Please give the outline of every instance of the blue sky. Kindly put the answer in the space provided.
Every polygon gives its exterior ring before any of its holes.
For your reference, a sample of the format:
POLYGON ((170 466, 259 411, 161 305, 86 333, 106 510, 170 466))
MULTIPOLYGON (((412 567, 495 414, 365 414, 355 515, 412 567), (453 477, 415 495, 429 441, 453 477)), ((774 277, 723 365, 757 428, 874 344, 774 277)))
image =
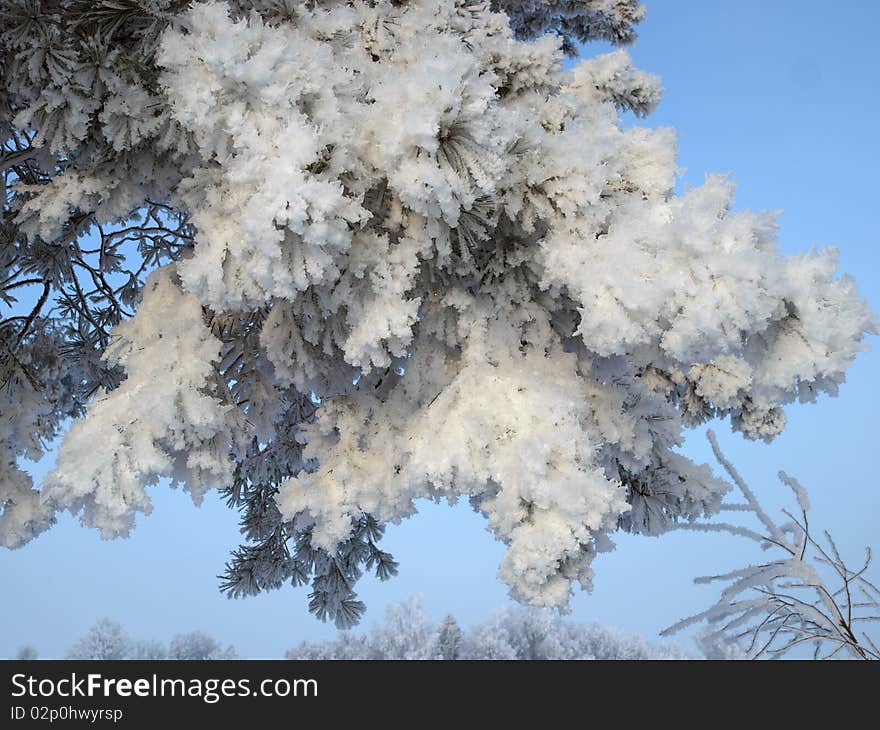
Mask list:
MULTIPOLYGON (((737 208, 782 209, 780 245, 787 254, 826 244, 840 246, 841 269, 854 275, 861 293, 880 313, 880 256, 876 240, 876 180, 880 165, 875 28, 880 24, 880 3, 846 0, 837 2, 654 0, 632 54, 638 66, 661 76, 666 90, 662 104, 644 124, 678 129, 682 186, 700 184, 706 172, 730 172, 738 184, 737 208)), ((286 589, 255 598, 231 601, 218 594, 216 577, 238 536, 236 516, 213 496, 198 510, 182 492, 156 488, 154 515, 142 520, 131 539, 106 542, 65 515, 57 527, 19 551, 0 551, 0 656, 10 655, 24 642, 35 644, 43 656, 59 656, 98 616, 109 616, 124 622, 135 637, 165 639, 176 633, 200 628, 236 645, 243 655, 274 657, 299 641, 332 635, 335 630, 306 613, 307 589, 286 589)), ((879 338, 870 339, 872 349, 856 361, 838 398, 790 408, 788 429, 771 445, 747 442, 722 423, 713 424, 724 449, 769 507, 775 510, 788 497, 774 477, 779 468, 799 477, 811 493, 813 523, 832 530, 845 554, 858 562, 864 544, 880 548, 876 523, 880 502, 874 464, 880 399, 875 383, 880 371, 879 338)), ((692 585, 692 577, 736 567, 759 553, 747 543, 719 536, 678 533, 656 538, 618 536, 617 551, 597 558, 594 593, 577 595, 571 604, 577 620, 596 620, 650 636, 677 619, 704 607, 717 589, 692 585)), ((384 546, 401 560, 400 576, 385 584, 364 578, 360 594, 369 606, 366 622, 377 619, 386 604, 420 592, 433 617, 451 612, 467 625, 507 602, 505 587, 494 577, 503 551, 468 506, 427 505, 418 516, 388 530, 384 546)), ((699 461, 712 460, 702 430, 690 434, 683 451, 699 461)))

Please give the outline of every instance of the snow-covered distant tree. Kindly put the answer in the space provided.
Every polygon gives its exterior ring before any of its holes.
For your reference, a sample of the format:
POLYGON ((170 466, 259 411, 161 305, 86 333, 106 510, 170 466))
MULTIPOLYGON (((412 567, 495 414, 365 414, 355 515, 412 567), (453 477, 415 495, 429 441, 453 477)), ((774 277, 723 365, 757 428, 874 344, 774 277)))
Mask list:
POLYGON ((151 640, 136 640, 131 642, 130 654, 129 658, 133 659, 150 660, 163 660, 168 658, 168 651, 162 642, 151 640))
POLYGON ((334 659, 345 660, 382 659, 381 655, 374 651, 368 638, 356 635, 348 631, 340 631, 335 639, 318 642, 305 641, 285 652, 285 657, 289 659, 308 660, 321 660, 334 659))
POLYGON ((375 624, 369 634, 360 637, 349 632, 341 632, 335 640, 323 642, 304 642, 286 653, 288 658, 311 659, 382 659, 415 660, 435 658, 439 629, 430 620, 422 605, 420 597, 412 597, 404 602, 387 608, 382 622, 375 624))
POLYGON ((214 637, 199 631, 175 636, 169 645, 168 654, 168 659, 185 660, 199 660, 232 659, 238 658, 235 648, 231 645, 224 648, 214 637))
POLYGON ((594 39, 629 44, 644 10, 636 0, 256 0, 89 0, 0 0, 0 161, 6 192, 0 229, 0 298, 10 307, 0 320, 0 541, 14 548, 50 526, 59 510, 70 510, 107 537, 125 535, 151 504, 147 489, 166 477, 196 499, 216 487, 241 511, 245 542, 229 563, 223 586, 233 597, 311 580, 310 611, 349 627, 364 611, 353 590, 364 569, 391 577, 397 563, 377 545, 386 523, 414 514, 416 499, 468 499, 508 549, 498 573, 515 599, 540 606, 565 606, 576 582, 589 589, 593 555, 611 547, 615 529, 655 535, 716 510, 727 485, 675 451, 685 428, 719 416, 750 438, 772 439, 785 426, 784 405, 835 392, 875 320, 848 278, 838 278, 833 249, 786 258, 777 250, 773 215, 732 210, 734 185, 720 175, 677 197, 674 132, 621 125, 620 113, 648 114, 660 97, 659 80, 635 68, 622 48, 563 67, 563 55, 594 39), (59 448, 57 467, 39 486, 19 467, 21 457, 37 457, 70 417, 77 417, 59 448))
POLYGON ((388 607, 382 622, 375 627, 370 637, 371 658, 422 659, 432 658, 438 638, 438 629, 430 621, 419 598, 411 598, 401 604, 388 607))
POLYGON ((133 648, 133 644, 126 631, 120 623, 108 618, 102 618, 97 621, 87 632, 83 637, 78 640, 67 650, 67 659, 90 660, 116 660, 129 658, 133 648))
POLYGON ((473 628, 466 636, 461 656, 464 659, 549 660, 582 659, 682 659, 693 657, 677 647, 649 641, 643 638, 595 623, 577 623, 564 619, 556 610, 519 607, 500 610, 486 622, 473 628))
POLYGON ((107 618, 98 620, 92 628, 67 651, 67 659, 134 659, 157 660, 161 659, 190 660, 238 659, 236 649, 232 646, 223 647, 221 643, 211 636, 199 631, 176 635, 167 648, 162 642, 151 640, 136 640, 131 638, 121 623, 107 618))
POLYGON ((594 623, 582 624, 565 619, 554 609, 508 608, 498 611, 487 621, 463 633, 452 616, 447 616, 438 624, 432 623, 416 597, 398 606, 389 607, 384 621, 376 624, 363 636, 341 631, 335 639, 319 642, 304 642, 285 653, 288 659, 326 659, 547 660, 582 659, 682 659, 695 657, 674 646, 653 642, 594 623))
POLYGON ((434 658, 445 660, 455 660, 460 658, 462 649, 463 633, 455 619, 452 615, 446 615, 438 627, 436 640, 433 654, 434 658))

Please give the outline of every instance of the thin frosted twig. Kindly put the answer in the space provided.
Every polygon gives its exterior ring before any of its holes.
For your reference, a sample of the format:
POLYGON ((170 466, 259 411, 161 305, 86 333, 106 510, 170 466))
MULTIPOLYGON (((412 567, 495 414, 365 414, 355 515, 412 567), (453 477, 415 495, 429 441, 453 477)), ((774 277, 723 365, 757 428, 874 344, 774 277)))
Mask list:
POLYGON ((709 431, 707 435, 717 460, 744 496, 747 502, 722 505, 720 512, 752 512, 769 534, 764 535, 749 527, 722 522, 696 522, 680 525, 681 529, 729 534, 750 539, 766 549, 775 547, 787 553, 785 558, 695 579, 696 583, 726 582, 717 601, 706 610, 680 621, 662 632, 665 636, 705 620, 715 627, 710 635, 723 640, 748 641, 747 654, 755 657, 779 657, 808 642, 815 644, 814 658, 833 659, 845 652, 859 659, 880 659, 880 653, 874 640, 863 631, 858 637, 853 629, 858 623, 880 623, 880 589, 865 576, 873 558, 870 548, 866 549, 864 562, 855 572, 847 566, 836 543, 828 531, 824 531, 824 544, 820 544, 810 533, 809 501, 806 489, 797 480, 783 472, 779 473, 780 481, 791 489, 800 510, 798 518, 786 509, 781 511, 791 521, 778 526, 760 506, 756 496, 721 451, 714 433, 709 431), (840 586, 829 587, 817 566, 829 567, 840 586), (855 590, 863 600, 852 599, 855 590))
POLYGON ((721 451, 715 433, 711 429, 707 431, 707 437, 717 460, 743 494, 757 517, 776 540, 785 543, 784 536, 770 517, 766 514, 752 491, 739 474, 733 465, 729 462, 721 451))

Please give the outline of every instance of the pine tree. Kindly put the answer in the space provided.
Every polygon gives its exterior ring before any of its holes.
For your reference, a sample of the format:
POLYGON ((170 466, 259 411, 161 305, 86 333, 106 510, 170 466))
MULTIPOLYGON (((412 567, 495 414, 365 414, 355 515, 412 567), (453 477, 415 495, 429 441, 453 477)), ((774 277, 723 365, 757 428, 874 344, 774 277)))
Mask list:
POLYGON ((444 660, 455 660, 460 658, 463 634, 458 624, 452 615, 446 615, 439 626, 435 652, 435 657, 444 660))
POLYGON ((624 48, 563 65, 593 40, 629 44, 645 11, 636 0, 260 0, 256 2, 164 0, 0 0, 0 162, 6 191, 0 241, 0 545, 19 546, 51 526, 58 511, 69 510, 107 537, 125 535, 152 505, 146 489, 162 479, 183 486, 196 499, 217 488, 242 515, 244 541, 228 563, 222 587, 234 596, 311 582, 310 611, 345 628, 363 615, 355 584, 365 570, 389 579, 398 563, 378 546, 386 524, 414 514, 416 499, 469 499, 507 549, 499 574, 518 601, 541 606, 565 606, 575 585, 591 586, 593 558, 619 529, 654 535, 717 510, 727 485, 676 451, 686 427, 722 417, 749 438, 771 439, 785 427, 784 406, 834 392, 876 321, 848 278, 839 278, 831 249, 787 258, 777 250, 773 215, 732 211, 733 184, 720 175, 677 197, 674 134, 621 124, 621 114, 647 115, 660 99, 660 80, 635 68, 624 48), (55 469, 37 486, 18 461, 38 457, 72 417, 55 469))

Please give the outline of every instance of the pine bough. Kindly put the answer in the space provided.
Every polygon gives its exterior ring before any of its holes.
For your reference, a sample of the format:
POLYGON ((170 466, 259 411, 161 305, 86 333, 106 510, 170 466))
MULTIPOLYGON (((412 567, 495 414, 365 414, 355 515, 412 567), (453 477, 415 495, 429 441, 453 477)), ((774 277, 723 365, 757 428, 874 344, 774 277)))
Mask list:
POLYGON ((364 569, 393 576, 397 563, 377 546, 385 525, 414 514, 417 500, 469 500, 508 549, 498 573, 515 599, 540 606, 565 606, 575 582, 589 589, 595 553, 609 549, 615 529, 654 535, 717 510, 727 485, 676 452, 684 428, 718 417, 751 438, 771 439, 785 426, 784 405, 835 392, 875 320, 829 249, 786 258, 777 251, 773 215, 732 210, 733 184, 720 175, 677 197, 674 133, 621 125, 622 112, 645 116, 661 97, 658 79, 634 68, 623 49, 563 67, 563 57, 591 39, 630 43, 644 11, 636 1, 286 0, 182 2, 178 0, 2 0, 2 167, 6 190, 0 238, 0 296, 9 307, 0 324, 0 543, 15 548, 49 527, 60 510, 70 510, 107 537, 125 535, 151 506, 148 488, 165 478, 186 488, 196 501, 217 488, 241 511, 246 544, 234 553, 223 580, 231 596, 312 581, 311 611, 347 627, 364 611, 353 586, 364 569), (37 487, 19 460, 38 457, 72 417, 53 472, 37 487))

